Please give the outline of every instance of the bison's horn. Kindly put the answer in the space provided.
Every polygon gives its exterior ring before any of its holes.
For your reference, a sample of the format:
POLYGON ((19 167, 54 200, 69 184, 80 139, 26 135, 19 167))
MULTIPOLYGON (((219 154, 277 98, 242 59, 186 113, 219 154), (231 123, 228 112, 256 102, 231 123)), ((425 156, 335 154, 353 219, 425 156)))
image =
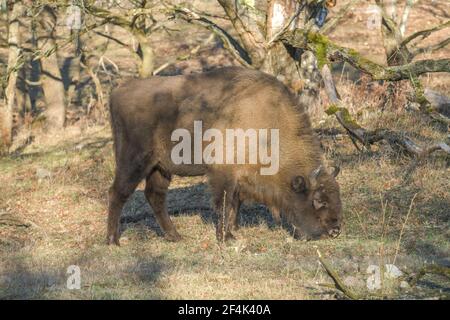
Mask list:
POLYGON ((317 169, 313 170, 309 177, 312 188, 313 187, 317 184, 317 178, 320 174, 323 169, 323 167, 321 164, 317 169))
POLYGON ((335 177, 339 174, 340 170, 340 167, 338 166, 333 166, 332 165, 330 174, 334 177, 335 177))

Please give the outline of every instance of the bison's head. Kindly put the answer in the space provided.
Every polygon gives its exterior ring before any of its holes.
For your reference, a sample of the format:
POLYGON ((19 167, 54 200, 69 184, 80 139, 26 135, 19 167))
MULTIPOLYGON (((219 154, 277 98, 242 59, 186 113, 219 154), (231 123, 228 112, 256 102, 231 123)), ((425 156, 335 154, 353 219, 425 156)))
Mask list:
POLYGON ((334 166, 331 170, 327 170, 321 166, 307 176, 292 176, 290 197, 289 210, 288 216, 295 228, 295 236, 310 240, 322 239, 330 237, 334 238, 340 235, 342 221, 341 204, 339 187, 335 179, 340 169, 334 166))

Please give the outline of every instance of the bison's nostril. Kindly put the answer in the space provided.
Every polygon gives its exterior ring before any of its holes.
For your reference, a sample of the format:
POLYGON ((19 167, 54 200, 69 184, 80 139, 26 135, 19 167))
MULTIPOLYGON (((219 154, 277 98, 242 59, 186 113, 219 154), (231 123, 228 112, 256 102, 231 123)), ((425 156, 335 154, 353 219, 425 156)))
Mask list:
POLYGON ((337 228, 334 228, 330 230, 329 229, 329 233, 328 231, 330 237, 335 238, 339 236, 341 232, 340 228, 339 227, 335 227, 337 228))

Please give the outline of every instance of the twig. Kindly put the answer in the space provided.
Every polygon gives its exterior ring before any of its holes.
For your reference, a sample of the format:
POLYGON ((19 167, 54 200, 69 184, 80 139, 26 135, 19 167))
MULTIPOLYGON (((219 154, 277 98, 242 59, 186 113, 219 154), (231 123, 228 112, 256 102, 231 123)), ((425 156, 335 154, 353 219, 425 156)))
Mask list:
POLYGON ((190 51, 187 55, 183 55, 172 59, 163 64, 154 70, 153 75, 156 75, 160 73, 160 72, 178 61, 190 59, 193 55, 197 54, 200 49, 202 45, 206 45, 210 43, 214 38, 214 33, 212 33, 203 43, 196 46, 192 49, 190 51))
POLYGON ((358 300, 361 298, 357 295, 346 286, 341 280, 337 274, 323 258, 319 250, 317 250, 318 257, 321 264, 323 266, 327 273, 332 279, 334 283, 336 289, 337 289, 343 293, 344 295, 353 300, 358 300))
POLYGON ((419 31, 409 36, 405 39, 404 39, 400 45, 400 47, 405 46, 413 40, 419 37, 422 37, 422 40, 429 36, 432 33, 441 30, 445 28, 450 27, 450 20, 449 20, 444 23, 429 29, 419 31))
POLYGON ((407 223, 410 213, 411 213, 414 201, 418 193, 416 193, 413 197, 411 201, 410 206, 401 230, 397 244, 395 253, 392 264, 396 265, 395 264, 400 247, 401 241, 405 227, 407 223))
POLYGON ((444 48, 448 45, 450 44, 450 37, 434 45, 430 45, 432 46, 418 48, 412 51, 411 53, 414 57, 420 54, 425 53, 432 53, 436 51, 444 48))
POLYGON ((113 41, 120 45, 129 49, 130 49, 130 45, 108 34, 102 33, 104 32, 96 31, 94 30, 93 32, 98 35, 113 41))
POLYGON ((222 221, 222 228, 221 232, 222 234, 221 239, 222 237, 222 243, 226 242, 225 241, 225 232, 226 212, 226 190, 224 190, 223 200, 223 204, 222 221))
POLYGON ((335 26, 345 15, 354 4, 361 0, 351 0, 337 13, 335 17, 328 21, 320 31, 320 32, 324 34, 328 33, 331 29, 335 27, 335 26))
POLYGON ((364 232, 366 239, 369 239, 368 234, 368 232, 366 227, 362 222, 361 218, 358 212, 359 211, 352 211, 355 212, 358 220, 358 224, 359 223, 361 228, 364 232))
POLYGON ((175 17, 180 18, 188 22, 191 22, 205 27, 216 34, 222 41, 224 45, 233 55, 240 63, 247 67, 251 68, 251 60, 248 54, 244 48, 232 37, 222 28, 213 22, 206 18, 196 13, 189 9, 185 8, 174 8, 173 11, 175 17))

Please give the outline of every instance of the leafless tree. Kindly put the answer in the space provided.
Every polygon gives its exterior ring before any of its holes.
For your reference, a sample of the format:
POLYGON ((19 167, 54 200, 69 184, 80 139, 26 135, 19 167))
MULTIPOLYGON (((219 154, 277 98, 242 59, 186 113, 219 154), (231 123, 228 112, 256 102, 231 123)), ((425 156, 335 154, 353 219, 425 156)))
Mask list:
POLYGON ((395 0, 376 0, 382 16, 382 34, 387 57, 388 65, 384 66, 369 60, 353 49, 340 46, 329 40, 325 35, 345 14, 357 1, 351 1, 320 29, 321 22, 320 12, 326 6, 331 7, 337 2, 308 0, 299 1, 275 0, 261 3, 259 12, 254 1, 218 0, 238 35, 238 39, 234 39, 222 28, 206 17, 188 8, 174 8, 174 12, 183 19, 208 28, 216 33, 223 41, 227 49, 243 64, 249 67, 256 68, 283 78, 294 90, 301 91, 300 98, 309 100, 316 99, 319 83, 324 80, 326 91, 332 104, 328 112, 335 115, 347 131, 354 142, 358 141, 367 147, 380 140, 384 140, 412 155, 420 157, 437 150, 442 150, 449 153, 449 147, 443 142, 430 149, 420 147, 407 137, 388 130, 369 132, 357 125, 342 102, 335 86, 328 66, 337 61, 344 61, 376 80, 384 80, 388 82, 407 80, 411 82, 416 92, 415 98, 422 108, 438 119, 448 123, 448 119, 429 110, 422 86, 419 80, 420 75, 432 72, 450 72, 450 59, 440 59, 412 60, 424 50, 437 50, 447 45, 450 39, 445 40, 427 49, 408 45, 415 39, 428 37, 431 33, 448 27, 450 22, 406 36, 405 31, 409 13, 414 1, 407 1, 401 20, 396 23, 396 18, 398 6, 395 0), (296 87, 296 79, 302 81, 302 86, 296 87), (298 77, 292 70, 293 65, 298 71, 298 77))
POLYGON ((45 114, 46 122, 46 126, 49 130, 60 129, 65 125, 66 107, 65 91, 61 73, 58 61, 58 48, 56 44, 57 13, 53 7, 46 5, 41 8, 39 13, 36 17, 37 24, 37 42, 39 50, 46 55, 40 58, 41 66, 41 76, 40 80, 46 104, 45 114))
POLYGON ((86 13, 96 18, 113 25, 118 26, 128 31, 137 43, 137 48, 131 44, 120 40, 111 35, 96 31, 96 33, 101 36, 106 37, 129 49, 138 64, 139 76, 144 78, 152 75, 154 70, 154 52, 149 39, 150 35, 163 26, 155 19, 153 12, 159 1, 136 0, 130 0, 116 8, 109 8, 105 6, 100 7, 95 5, 94 1, 86 1, 84 5, 84 9, 86 13))
POLYGON ((12 142, 13 114, 17 100, 16 93, 17 76, 22 64, 21 60, 22 52, 20 45, 20 41, 19 22, 25 11, 25 7, 19 0, 14 2, 10 3, 11 8, 7 12, 8 34, 7 32, 8 46, 8 68, 5 79, 6 86, 4 92, 4 100, 0 107, 0 153, 7 152, 12 142))

